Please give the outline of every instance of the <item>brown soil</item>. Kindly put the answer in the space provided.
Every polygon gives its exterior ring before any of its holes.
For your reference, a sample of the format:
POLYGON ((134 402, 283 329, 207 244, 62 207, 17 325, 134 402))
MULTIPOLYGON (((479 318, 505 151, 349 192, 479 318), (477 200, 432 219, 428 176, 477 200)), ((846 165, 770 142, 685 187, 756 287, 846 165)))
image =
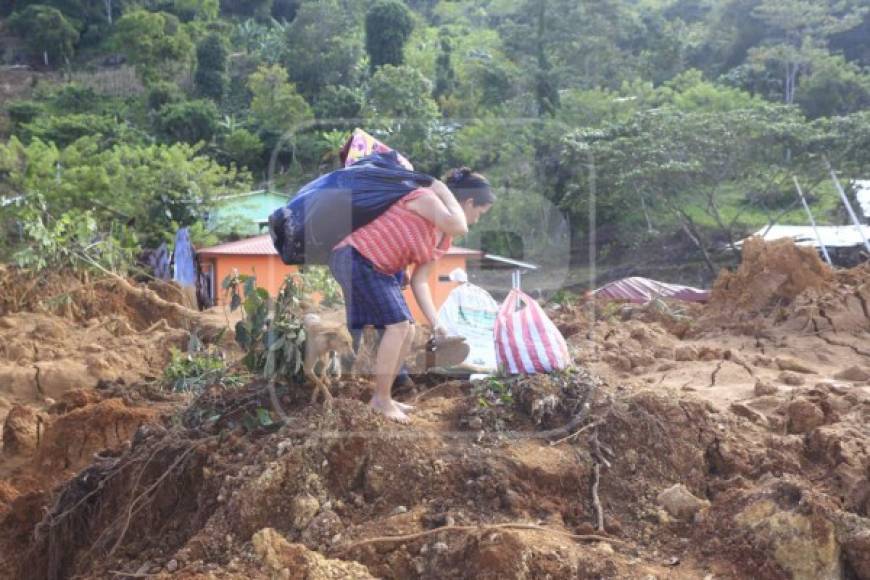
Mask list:
POLYGON ((870 318, 854 316, 847 326, 829 313, 861 305, 867 290, 867 268, 832 273, 792 246, 750 243, 741 269, 721 276, 709 307, 656 303, 645 306, 589 304, 548 309, 566 336, 579 368, 562 374, 485 382, 423 380, 402 398, 418 406, 410 427, 390 423, 366 407, 367 381, 353 375, 341 381, 332 410, 308 405, 309 386, 282 387, 277 394, 289 421, 267 425, 248 420, 271 407, 265 387, 257 382, 233 392, 207 392, 189 405, 152 401, 139 386, 68 392, 48 410, 16 411, 16 434, 31 435, 26 418, 45 416, 36 455, 0 484, 0 553, 17 555, 0 563, 0 578, 105 578, 113 575, 197 578, 760 578, 765 579, 870 578, 870 362, 870 318), (806 310, 807 304, 824 305, 824 315, 806 310), (59 471, 50 484, 38 477, 59 471))

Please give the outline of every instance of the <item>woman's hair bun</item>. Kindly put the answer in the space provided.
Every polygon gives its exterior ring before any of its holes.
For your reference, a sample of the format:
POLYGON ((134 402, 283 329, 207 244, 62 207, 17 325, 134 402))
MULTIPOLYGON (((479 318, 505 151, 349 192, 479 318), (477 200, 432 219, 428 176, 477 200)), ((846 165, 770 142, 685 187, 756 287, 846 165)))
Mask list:
POLYGON ((468 167, 462 166, 464 167, 453 169, 449 174, 448 179, 450 182, 457 183, 462 181, 472 174, 472 170, 468 167))

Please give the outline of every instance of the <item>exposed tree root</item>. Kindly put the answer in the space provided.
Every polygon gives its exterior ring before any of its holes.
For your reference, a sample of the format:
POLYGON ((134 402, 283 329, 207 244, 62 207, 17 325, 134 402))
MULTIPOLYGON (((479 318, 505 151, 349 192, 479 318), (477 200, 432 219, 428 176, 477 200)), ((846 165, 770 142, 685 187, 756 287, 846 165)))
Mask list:
POLYGON ((338 552, 345 552, 365 545, 389 542, 401 542, 413 540, 444 532, 473 532, 510 529, 538 531, 555 534, 578 541, 597 541, 624 544, 622 540, 605 536, 592 534, 577 534, 533 524, 515 522, 509 523, 469 526, 447 526, 415 533, 390 536, 379 536, 346 544, 337 548, 338 552))

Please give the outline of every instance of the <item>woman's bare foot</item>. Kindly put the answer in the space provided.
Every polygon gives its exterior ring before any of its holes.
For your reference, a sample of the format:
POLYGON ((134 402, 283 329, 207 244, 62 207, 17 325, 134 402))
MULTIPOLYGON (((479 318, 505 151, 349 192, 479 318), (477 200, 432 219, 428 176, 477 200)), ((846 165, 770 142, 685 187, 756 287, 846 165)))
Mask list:
POLYGON ((384 400, 376 398, 372 398, 369 404, 376 411, 388 418, 401 424, 406 424, 410 423, 410 418, 397 406, 395 402, 390 399, 384 400))
POLYGON ((406 413, 410 413, 417 409, 415 405, 407 404, 393 400, 393 402, 398 409, 406 413))

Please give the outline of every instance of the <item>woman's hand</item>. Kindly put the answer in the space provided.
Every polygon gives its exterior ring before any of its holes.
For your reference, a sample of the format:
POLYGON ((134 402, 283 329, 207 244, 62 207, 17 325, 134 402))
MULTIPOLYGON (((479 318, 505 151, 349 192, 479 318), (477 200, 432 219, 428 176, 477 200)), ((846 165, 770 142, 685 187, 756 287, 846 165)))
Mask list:
POLYGON ((447 330, 441 325, 435 325, 432 330, 432 336, 438 338, 446 338, 449 334, 447 330))

